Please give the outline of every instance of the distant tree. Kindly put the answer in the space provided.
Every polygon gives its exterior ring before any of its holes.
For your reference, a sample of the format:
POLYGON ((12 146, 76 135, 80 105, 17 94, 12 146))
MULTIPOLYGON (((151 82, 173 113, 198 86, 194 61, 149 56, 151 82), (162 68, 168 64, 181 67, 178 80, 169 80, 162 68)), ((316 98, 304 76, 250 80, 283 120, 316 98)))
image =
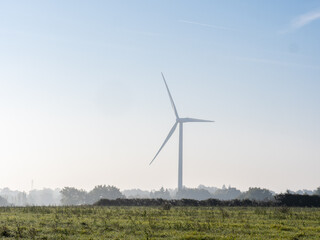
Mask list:
POLYGON ((235 188, 228 187, 230 188, 220 189, 216 190, 212 195, 213 198, 221 200, 230 200, 239 198, 240 194, 241 196, 241 191, 235 188))
POLYGON ((251 200, 264 201, 273 200, 274 198, 272 193, 268 189, 254 188, 248 188, 250 189, 246 192, 242 193, 239 197, 239 199, 247 199, 251 200))
POLYGON ((218 189, 217 187, 208 187, 204 185, 200 184, 198 187, 198 189, 204 189, 208 191, 208 192, 212 194, 216 192, 218 189))
POLYGON ((320 197, 320 187, 319 187, 314 191, 314 195, 319 195, 320 197))
POLYGON ((41 190, 32 190, 29 192, 28 199, 29 204, 33 205, 44 206, 53 205, 57 205, 60 203, 56 201, 54 194, 55 194, 54 190, 47 188, 45 188, 41 190))
POLYGON ((1 189, 0 194, 0 196, 4 197, 7 201, 9 205, 13 205, 16 206, 20 205, 19 198, 19 196, 22 192, 15 190, 10 190, 10 189, 6 187, 7 188, 1 189))
POLYGON ((24 192, 19 192, 17 195, 17 200, 15 206, 26 206, 27 204, 27 194, 24 192))
POLYGON ((196 188, 197 189, 192 189, 184 188, 176 193, 176 197, 174 198, 181 199, 186 199, 203 200, 212 198, 212 196, 208 191, 204 189, 200 189, 196 188))
POLYGON ((81 205, 86 203, 87 193, 85 190, 79 190, 75 188, 71 187, 64 187, 60 192, 62 196, 61 200, 61 204, 64 205, 81 205))
POLYGON ((6 199, 0 196, 0 205, 1 207, 6 206, 10 205, 9 204, 6 199))
POLYGON ((311 195, 315 193, 311 190, 303 189, 301 190, 299 190, 295 192, 296 194, 305 195, 311 195))
POLYGON ((151 198, 156 198, 169 199, 171 198, 170 193, 167 189, 165 191, 163 187, 160 187, 162 188, 158 191, 153 192, 150 194, 151 198))
POLYGON ((122 192, 125 196, 127 198, 150 198, 150 192, 148 191, 143 190, 139 189, 133 189, 129 190, 123 190, 122 192))
POLYGON ((125 196, 121 193, 119 189, 114 186, 98 185, 99 186, 95 186, 95 188, 88 193, 86 201, 88 204, 92 204, 96 202, 101 199, 110 199, 125 198, 125 196))

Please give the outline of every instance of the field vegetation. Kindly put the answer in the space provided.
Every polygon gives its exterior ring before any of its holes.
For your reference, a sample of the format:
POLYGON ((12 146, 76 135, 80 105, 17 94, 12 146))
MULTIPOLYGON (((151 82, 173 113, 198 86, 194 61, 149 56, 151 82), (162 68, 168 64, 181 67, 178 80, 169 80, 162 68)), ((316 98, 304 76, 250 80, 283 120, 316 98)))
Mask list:
POLYGON ((175 207, 165 205, 154 207, 96 206, 44 207, 0 207, 0 239, 118 239, 289 239, 293 240, 302 239, 320 239, 320 208, 314 208, 262 207, 175 207))

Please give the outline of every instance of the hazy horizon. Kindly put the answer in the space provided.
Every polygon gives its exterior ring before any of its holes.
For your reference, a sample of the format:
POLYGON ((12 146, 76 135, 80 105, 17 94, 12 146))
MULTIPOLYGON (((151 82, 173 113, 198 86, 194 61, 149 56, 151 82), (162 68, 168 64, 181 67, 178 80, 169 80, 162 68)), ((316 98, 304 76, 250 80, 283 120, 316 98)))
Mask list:
POLYGON ((218 187, 230 185, 244 191, 251 187, 267 188, 276 192, 304 189, 315 190, 320 184, 320 127, 320 46, 320 2, 291 0, 258 2, 252 1, 132 1, 38 1, 1 1, 0 6, 0 187, 28 191, 33 179, 33 188, 61 188, 69 186, 88 190, 99 184, 113 185, 121 189, 143 189, 176 188, 178 183, 178 132, 174 134, 151 166, 149 164, 173 125, 175 118, 161 75, 164 73, 180 116, 214 120, 214 124, 184 124, 184 153, 183 186, 194 188, 200 184, 218 187))
MULTIPOLYGON (((87 192, 89 192, 98 186, 113 186, 117 188, 122 192, 141 191, 149 192, 150 193, 158 191, 162 188, 165 190, 169 190, 170 192, 174 192, 178 190, 176 186, 176 188, 167 188, 163 186, 157 189, 143 189, 139 188, 121 189, 116 186, 112 185, 104 184, 98 184, 90 188, 79 188, 72 186, 68 186, 52 188, 46 187, 41 188, 25 189, 11 189, 7 187, 2 187, 0 188, 0 192, 6 189, 7 189, 14 192, 14 191, 21 192, 30 193, 34 191, 42 191, 48 189, 54 191, 60 190, 58 191, 60 191, 65 188, 74 188, 80 190, 84 190, 87 192)), ((184 186, 185 189, 204 189, 208 188, 213 189, 208 192, 214 191, 212 190, 214 189, 219 190, 230 189, 234 189, 239 190, 243 193, 247 192, 251 188, 256 188, 265 189, 264 187, 250 186, 249 188, 245 189, 241 189, 234 186, 229 185, 217 186, 206 186, 202 184, 198 184, 200 185, 192 187, 184 186)), ((308 191, 313 192, 317 191, 319 188, 318 186, 316 189, 305 189, 307 188, 299 189, 287 189, 284 191, 275 191, 272 189, 267 189, 268 190, 273 193, 276 194, 287 193, 285 192, 289 191, 300 194, 302 194, 298 192, 306 192, 304 191, 310 192, 308 191)))

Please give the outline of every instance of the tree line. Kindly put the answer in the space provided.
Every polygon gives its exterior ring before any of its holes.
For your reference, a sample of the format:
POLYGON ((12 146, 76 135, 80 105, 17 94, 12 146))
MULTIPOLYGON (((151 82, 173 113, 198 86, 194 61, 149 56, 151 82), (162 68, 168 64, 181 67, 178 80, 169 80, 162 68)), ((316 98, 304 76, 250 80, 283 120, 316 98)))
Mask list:
POLYGON ((204 200, 186 199, 170 199, 172 200, 164 199, 117 199, 113 200, 109 199, 101 199, 93 205, 100 206, 162 206, 165 210, 169 210, 173 206, 189 206, 220 207, 224 206, 233 207, 237 206, 246 207, 320 207, 320 195, 303 195, 297 194, 286 193, 275 195, 274 199, 264 200, 237 199, 231 200, 224 200, 212 199, 212 198, 204 200))
POLYGON ((277 195, 273 192, 267 189, 261 188, 249 188, 248 191, 243 192, 233 187, 228 187, 223 186, 221 189, 214 187, 206 187, 201 185, 197 188, 185 188, 178 192, 176 189, 164 189, 163 187, 158 190, 149 191, 145 191, 138 189, 125 190, 121 192, 120 189, 114 186, 106 185, 99 185, 88 191, 71 187, 65 187, 62 189, 51 190, 53 189, 32 190, 28 193, 10 190, 9 188, 0 189, 0 206, 15 206, 58 205, 80 205, 93 204, 97 202, 101 199, 107 199, 111 200, 120 199, 162 199, 167 200, 192 199, 198 201, 213 199, 221 201, 232 201, 232 204, 239 201, 244 202, 248 200, 261 202, 276 201, 280 202, 279 198, 283 202, 287 201, 292 202, 291 200, 286 200, 290 195, 291 199, 297 199, 296 195, 300 195, 304 196, 302 200, 293 200, 302 202, 318 201, 309 199, 309 198, 305 196, 320 195, 320 187, 313 191, 309 190, 300 190, 296 192, 290 191, 288 190, 285 198, 280 194, 277 195))
POLYGON ((46 188, 39 190, 34 190, 36 189, 31 190, 27 193, 23 191, 11 190, 8 188, 2 188, 4 189, 0 189, 0 206, 28 206, 28 205, 32 206, 55 205, 60 205, 61 201, 61 196, 60 189, 52 189, 46 188))
POLYGON ((99 186, 95 186, 92 190, 88 192, 82 189, 77 189, 73 187, 66 187, 61 190, 62 197, 61 200, 62 205, 79 205, 92 204, 96 202, 101 199, 121 199, 126 197, 121 193, 119 189, 114 186, 98 185, 99 186))

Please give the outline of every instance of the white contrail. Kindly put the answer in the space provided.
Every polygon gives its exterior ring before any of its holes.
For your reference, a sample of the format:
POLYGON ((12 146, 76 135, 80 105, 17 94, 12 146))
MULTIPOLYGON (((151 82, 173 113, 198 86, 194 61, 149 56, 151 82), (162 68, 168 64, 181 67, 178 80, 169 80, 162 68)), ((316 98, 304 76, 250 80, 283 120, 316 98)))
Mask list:
POLYGON ((201 26, 206 27, 217 29, 224 30, 230 30, 235 31, 235 29, 227 27, 214 25, 202 23, 192 21, 184 20, 178 20, 179 22, 184 23, 190 24, 197 25, 201 26))
POLYGON ((320 10, 316 11, 309 12, 305 14, 301 15, 292 21, 292 28, 297 29, 302 27, 318 19, 320 19, 320 10))

